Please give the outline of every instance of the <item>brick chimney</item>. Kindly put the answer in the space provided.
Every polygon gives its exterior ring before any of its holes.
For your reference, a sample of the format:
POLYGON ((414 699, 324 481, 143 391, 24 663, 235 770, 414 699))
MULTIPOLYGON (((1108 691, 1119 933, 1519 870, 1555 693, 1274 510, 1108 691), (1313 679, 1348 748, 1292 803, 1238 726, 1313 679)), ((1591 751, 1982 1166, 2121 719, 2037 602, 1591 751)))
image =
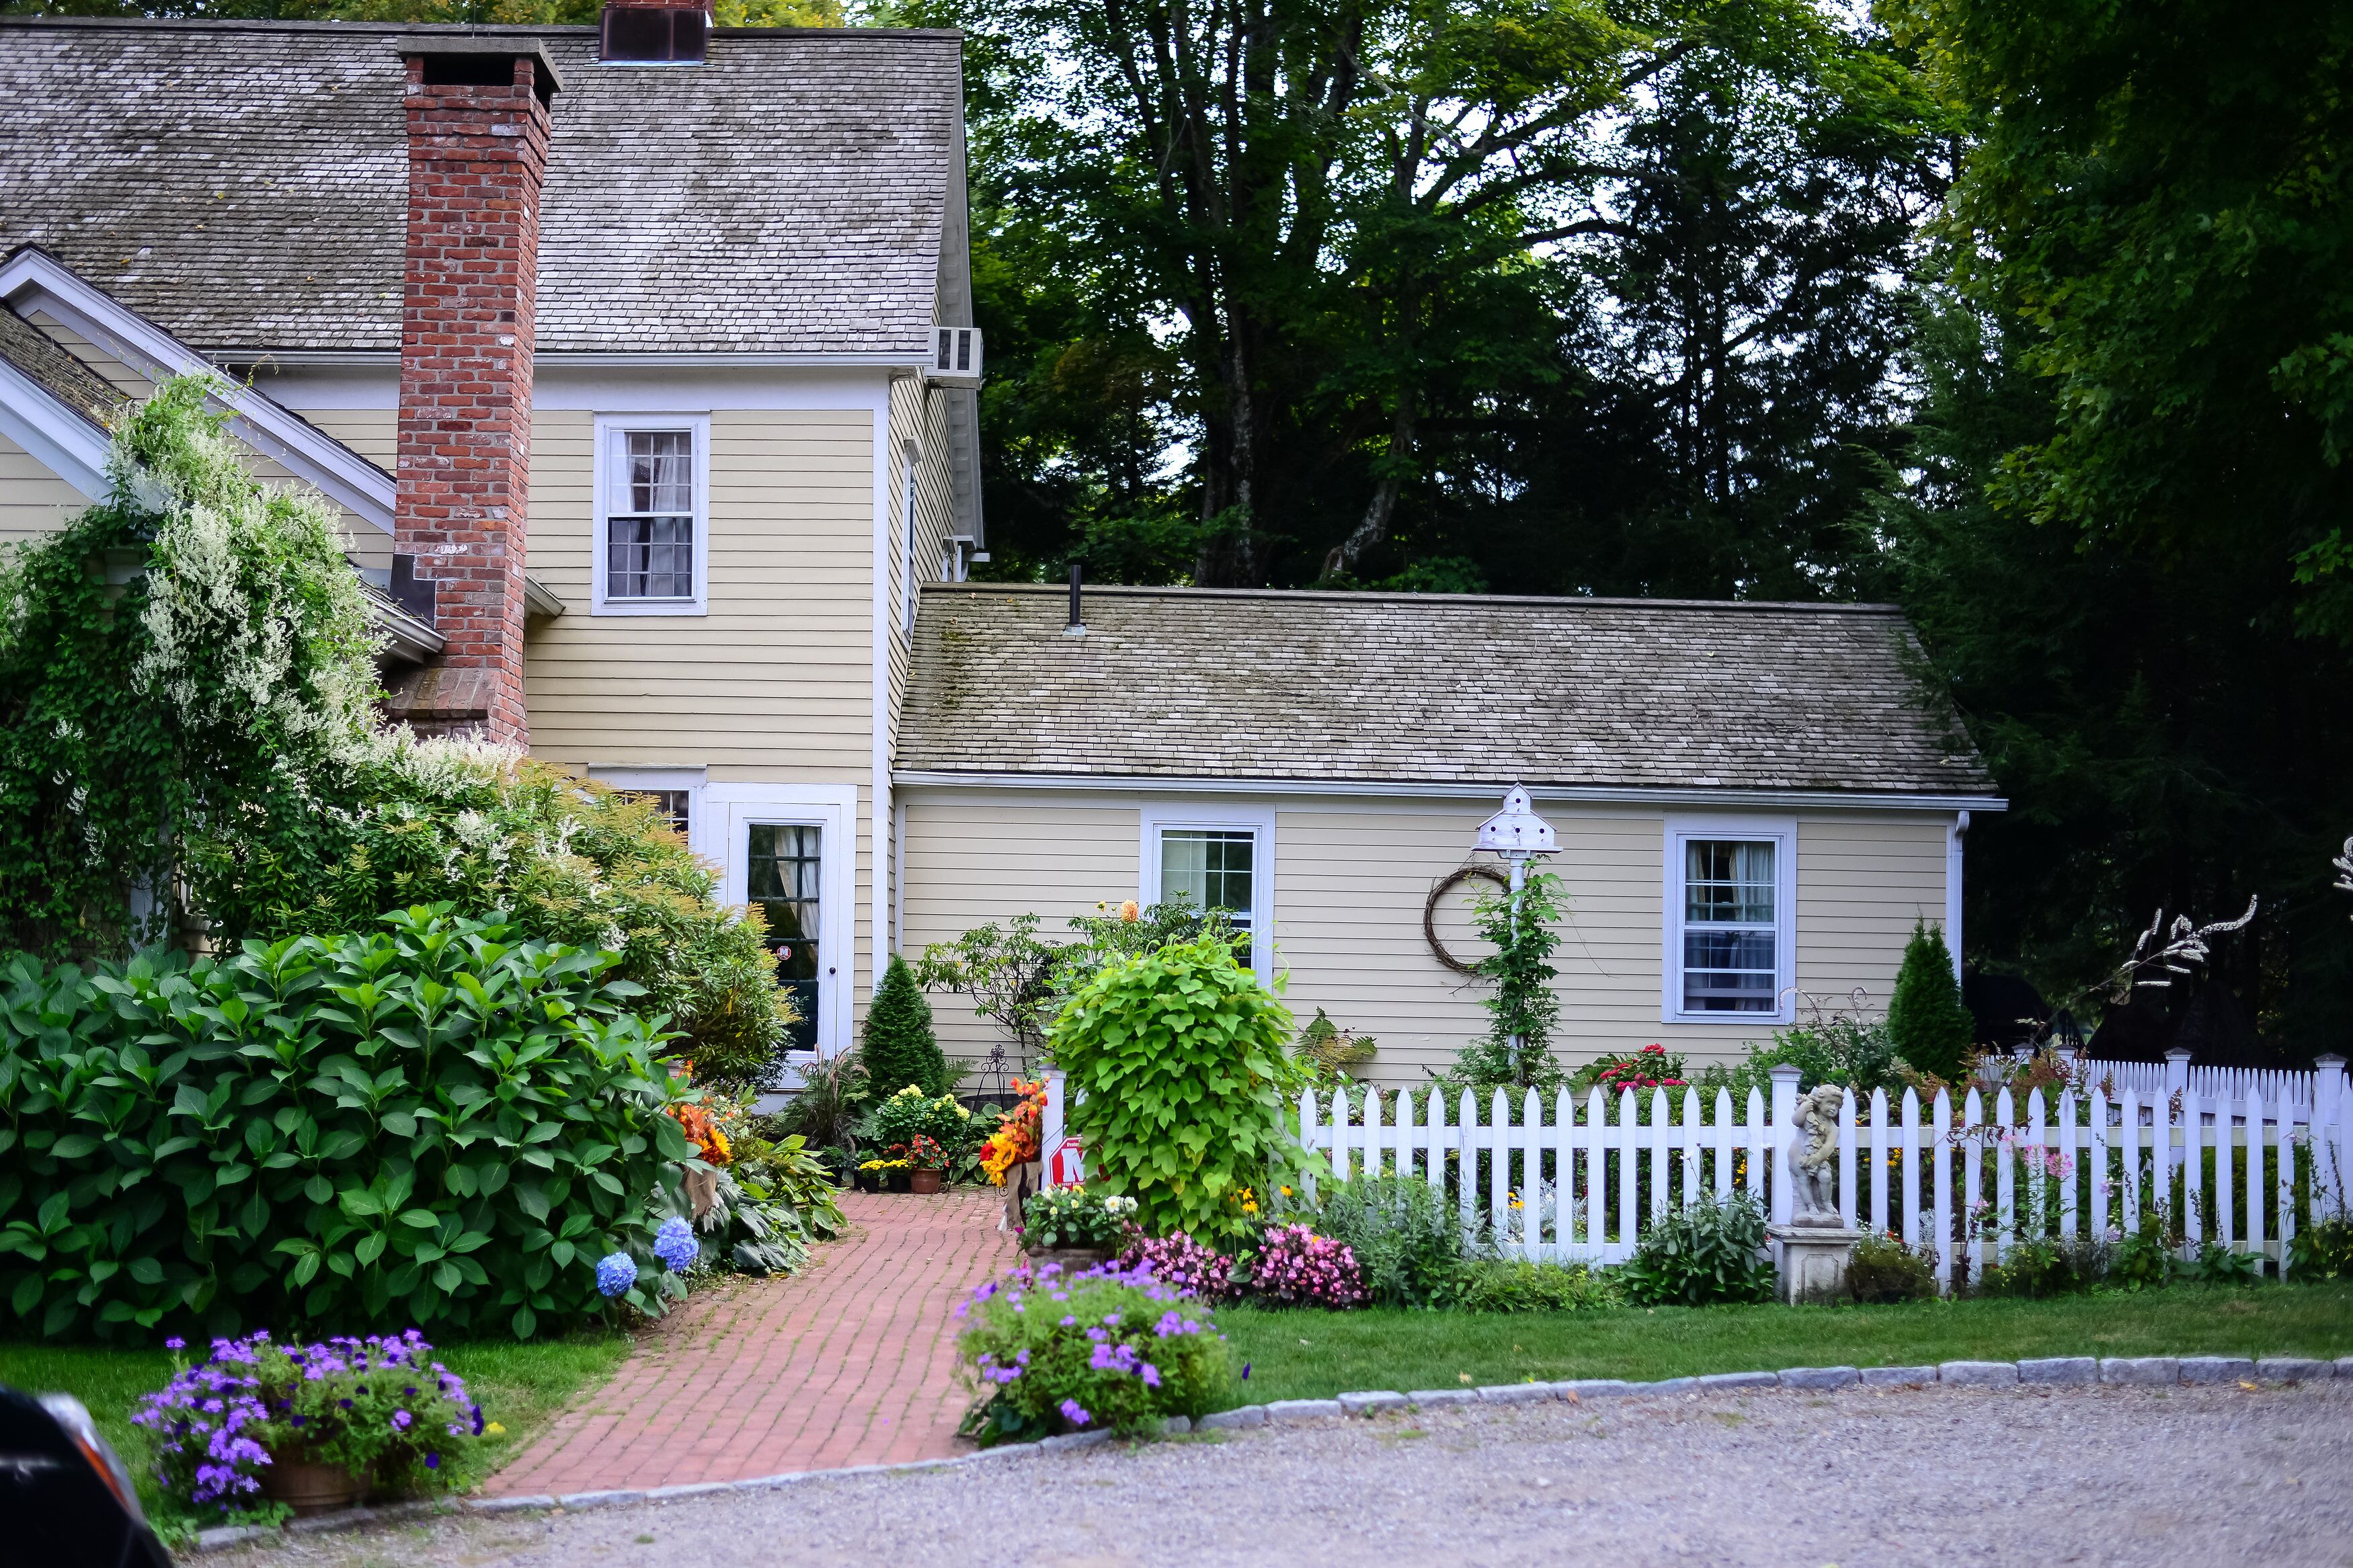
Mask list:
POLYGON ((539 206, 549 144, 549 101, 560 85, 546 57, 530 38, 421 37, 403 40, 409 177, 399 392, 395 552, 410 558, 446 645, 440 658, 395 693, 389 710, 427 733, 469 733, 522 747, 530 742, 523 685, 524 590, 539 206))

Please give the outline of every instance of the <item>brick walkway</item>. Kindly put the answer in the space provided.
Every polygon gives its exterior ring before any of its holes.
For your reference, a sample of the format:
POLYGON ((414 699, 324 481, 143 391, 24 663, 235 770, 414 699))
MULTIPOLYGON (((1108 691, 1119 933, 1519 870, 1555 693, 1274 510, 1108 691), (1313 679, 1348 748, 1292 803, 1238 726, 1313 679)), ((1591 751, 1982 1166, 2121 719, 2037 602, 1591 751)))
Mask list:
POLYGON ((953 1431, 970 1396, 955 1377, 953 1306, 969 1288, 1015 1260, 1012 1237, 997 1230, 1002 1195, 989 1189, 935 1195, 843 1194, 842 1206, 854 1229, 816 1251, 811 1268, 787 1279, 744 1279, 692 1298, 644 1338, 607 1385, 560 1416, 529 1449, 488 1483, 492 1495, 525 1495, 675 1485, 944 1456, 959 1451, 953 1431))

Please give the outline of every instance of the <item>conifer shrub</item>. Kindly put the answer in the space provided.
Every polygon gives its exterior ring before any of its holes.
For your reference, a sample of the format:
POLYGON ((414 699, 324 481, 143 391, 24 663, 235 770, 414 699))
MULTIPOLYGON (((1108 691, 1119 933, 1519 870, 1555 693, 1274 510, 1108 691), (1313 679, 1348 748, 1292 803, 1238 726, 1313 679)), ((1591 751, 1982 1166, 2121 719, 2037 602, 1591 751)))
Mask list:
POLYGON ((860 1054, 870 1090, 884 1098, 911 1084, 933 1098, 947 1092, 953 1079, 935 1037, 932 1011, 911 968, 901 955, 891 954, 881 985, 869 1008, 861 1037, 860 1054))
POLYGON ((1916 1070, 1950 1083, 1959 1081, 1974 1036, 1974 1024, 1962 1001, 1950 954, 1941 930, 1918 920, 1903 958, 1886 1016, 1887 1034, 1895 1054, 1916 1070))

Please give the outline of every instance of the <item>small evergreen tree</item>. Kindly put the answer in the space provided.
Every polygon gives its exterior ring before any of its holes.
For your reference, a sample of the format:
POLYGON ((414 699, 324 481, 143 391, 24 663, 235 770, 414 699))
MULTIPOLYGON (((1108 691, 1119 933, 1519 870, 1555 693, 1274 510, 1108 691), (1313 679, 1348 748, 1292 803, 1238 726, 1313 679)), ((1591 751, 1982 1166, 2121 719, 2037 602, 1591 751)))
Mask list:
POLYGON ((932 1012, 909 966, 899 954, 890 956, 883 981, 869 1010, 862 1033, 861 1056, 871 1090, 884 1098, 911 1084, 931 1097, 947 1092, 953 1080, 934 1031, 932 1012))
POLYGON ((1915 1069, 1950 1082, 1958 1081, 1974 1034, 1973 1021, 1964 1005, 1954 975, 1952 959, 1940 928, 1928 926, 1924 920, 1918 921, 1907 944, 1887 1012, 1887 1030, 1896 1054, 1915 1069))

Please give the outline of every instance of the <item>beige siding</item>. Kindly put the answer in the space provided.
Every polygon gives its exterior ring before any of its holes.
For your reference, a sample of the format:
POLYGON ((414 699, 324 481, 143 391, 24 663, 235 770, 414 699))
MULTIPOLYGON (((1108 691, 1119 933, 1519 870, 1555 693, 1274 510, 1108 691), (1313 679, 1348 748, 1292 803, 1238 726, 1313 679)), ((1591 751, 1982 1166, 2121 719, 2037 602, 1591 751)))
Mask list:
MULTIPOLYGON (((1420 923, 1429 889, 1471 858, 1466 849, 1488 808, 1434 802, 1302 799, 1275 801, 1273 935, 1288 1005, 1303 1020, 1321 1005, 1342 1026, 1378 1040, 1373 1075, 1390 1084, 1418 1081, 1483 1029, 1485 984, 1446 970, 1428 949, 1420 923)), ((1137 804, 1092 797, 1081 808, 1049 792, 909 792, 907 948, 945 939, 971 924, 1035 909, 1054 927, 1102 900, 1133 896, 1137 883, 1137 804)), ((1664 815, 1632 807, 1546 807, 1563 847, 1550 867, 1563 878, 1567 904, 1556 961, 1563 1007, 1559 1051, 1571 1063, 1660 1040, 1700 1061, 1728 1058, 1771 1032, 1769 1024, 1671 1025, 1662 1023, 1664 815)), ((1799 814, 1795 963, 1799 991, 1841 995, 1860 984, 1883 1009, 1915 918, 1941 919, 1944 897, 1944 819, 1928 814, 1799 814)), ((1483 952, 1469 934, 1472 889, 1451 893, 1440 909, 1440 940, 1467 962, 1483 952)), ((987 1039, 956 999, 937 999, 944 1042, 962 1051, 987 1039)))
MULTIPOLYGON (((913 957, 930 943, 949 942, 971 927, 1031 911, 1044 917, 1039 934, 1049 940, 1067 940, 1069 918, 1135 895, 1138 881, 1139 811, 1133 803, 1095 802, 1022 792, 955 794, 902 789, 908 828, 902 852, 902 951, 913 957)), ((981 1058, 994 1044, 1009 1043, 994 1025, 975 1016, 965 997, 935 994, 931 997, 941 1043, 953 1055, 981 1058)))
POLYGON ((143 399, 153 388, 153 381, 130 367, 111 346, 102 346, 79 334, 70 327, 40 310, 26 318, 105 380, 128 399, 143 399))
POLYGON ((47 466, 5 437, 0 437, 0 544, 28 539, 58 530, 90 504, 90 500, 51 471, 47 466))

